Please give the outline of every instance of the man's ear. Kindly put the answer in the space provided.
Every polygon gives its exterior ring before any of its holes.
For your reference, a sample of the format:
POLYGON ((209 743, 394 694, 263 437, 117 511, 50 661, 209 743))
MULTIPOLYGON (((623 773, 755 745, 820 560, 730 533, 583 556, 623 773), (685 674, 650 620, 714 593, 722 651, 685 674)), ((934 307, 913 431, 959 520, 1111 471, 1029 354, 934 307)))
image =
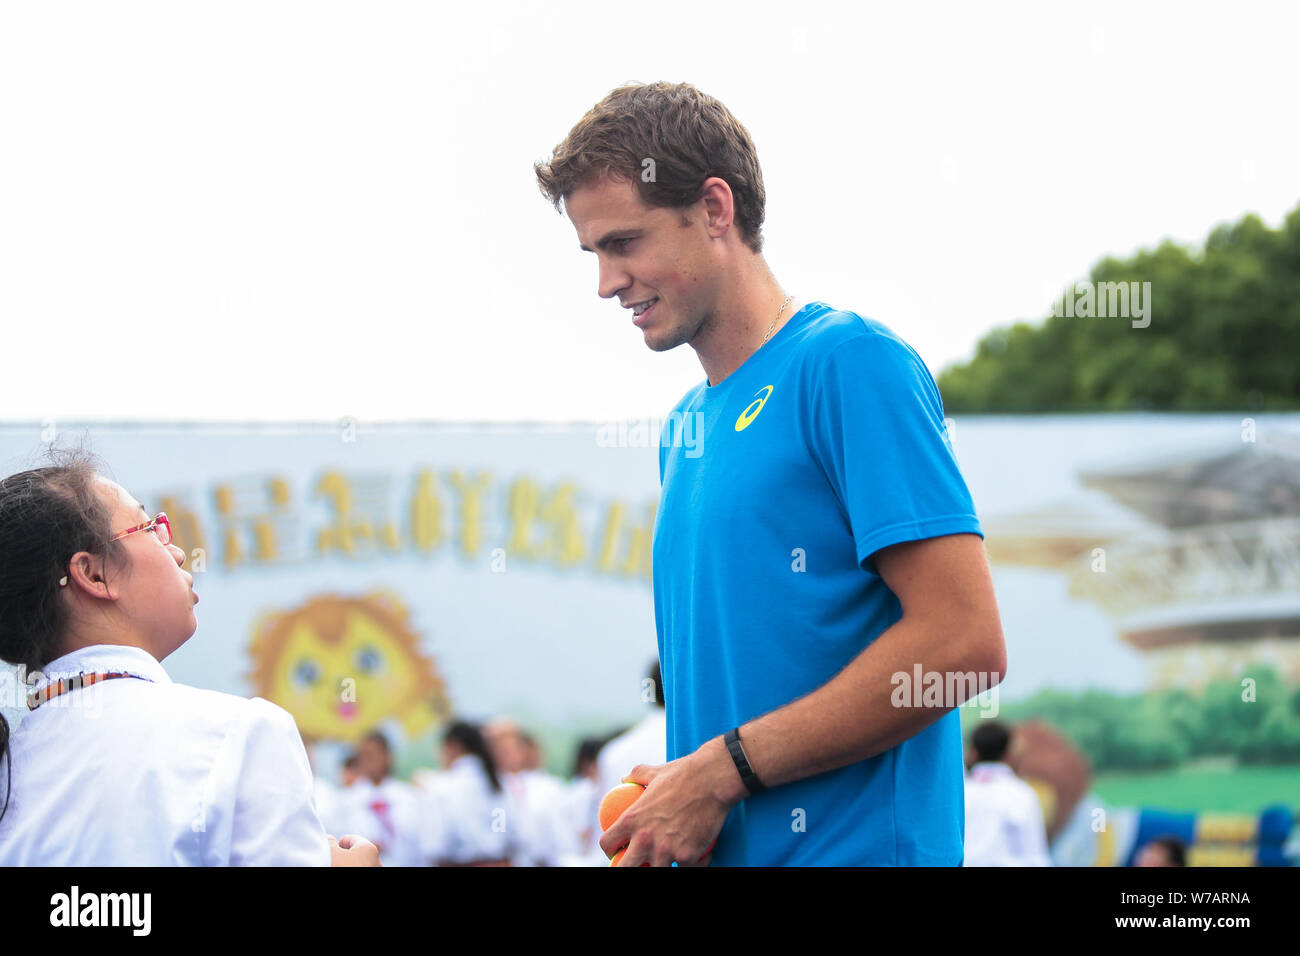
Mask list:
POLYGON ((103 557, 84 551, 75 553, 69 564, 69 586, 79 588, 82 592, 101 599, 116 599, 116 595, 110 590, 105 573, 105 563, 103 557))
POLYGON ((734 221, 734 197, 728 184, 719 177, 710 177, 703 185, 702 195, 696 203, 702 203, 705 216, 705 224, 711 236, 719 237, 727 233, 734 221))

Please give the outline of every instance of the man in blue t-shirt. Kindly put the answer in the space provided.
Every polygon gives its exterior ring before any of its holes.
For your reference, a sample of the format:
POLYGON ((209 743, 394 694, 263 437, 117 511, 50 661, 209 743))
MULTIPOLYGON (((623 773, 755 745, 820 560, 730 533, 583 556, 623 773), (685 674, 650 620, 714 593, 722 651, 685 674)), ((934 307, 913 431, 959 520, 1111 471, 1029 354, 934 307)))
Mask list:
POLYGON ((667 713, 667 764, 628 769, 648 789, 601 838, 608 854, 627 846, 620 865, 960 865, 963 860, 963 769, 958 704, 1001 681, 1006 655, 978 518, 948 441, 940 397, 925 364, 903 340, 877 321, 784 294, 761 256, 764 191, 752 141, 723 105, 687 85, 654 84, 618 88, 587 114, 536 173, 543 191, 573 222, 583 249, 599 255, 601 297, 618 296, 655 352, 690 344, 708 377, 682 399, 665 422, 660 451, 662 495, 652 544, 655 612, 667 713))

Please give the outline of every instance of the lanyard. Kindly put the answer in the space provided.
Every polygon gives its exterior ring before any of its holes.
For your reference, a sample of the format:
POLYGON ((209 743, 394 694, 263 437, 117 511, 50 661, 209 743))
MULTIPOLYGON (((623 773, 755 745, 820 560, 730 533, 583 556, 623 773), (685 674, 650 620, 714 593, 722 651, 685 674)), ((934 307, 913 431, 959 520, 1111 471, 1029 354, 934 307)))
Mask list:
POLYGON ((82 672, 76 675, 53 682, 28 694, 27 703, 29 710, 34 710, 42 704, 65 693, 109 679, 132 677, 143 680, 150 680, 139 675, 126 672, 96 672, 88 673, 82 672))

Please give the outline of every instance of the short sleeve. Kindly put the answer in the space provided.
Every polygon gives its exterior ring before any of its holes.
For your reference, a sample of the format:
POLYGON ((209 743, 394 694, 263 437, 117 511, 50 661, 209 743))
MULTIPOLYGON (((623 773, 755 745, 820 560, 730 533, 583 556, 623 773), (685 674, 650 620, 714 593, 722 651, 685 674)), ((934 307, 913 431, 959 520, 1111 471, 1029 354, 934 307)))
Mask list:
POLYGON ((983 536, 972 500, 948 439, 941 399, 929 370, 910 347, 892 336, 871 332, 837 344, 827 355, 813 390, 813 405, 810 411, 810 444, 849 520, 860 565, 871 574, 878 573, 871 555, 889 545, 958 533, 974 533, 983 536))
POLYGON ((314 804, 314 782, 303 743, 293 717, 282 708, 261 698, 253 698, 239 769, 230 844, 230 864, 240 866, 330 866, 331 855, 325 831, 314 804))

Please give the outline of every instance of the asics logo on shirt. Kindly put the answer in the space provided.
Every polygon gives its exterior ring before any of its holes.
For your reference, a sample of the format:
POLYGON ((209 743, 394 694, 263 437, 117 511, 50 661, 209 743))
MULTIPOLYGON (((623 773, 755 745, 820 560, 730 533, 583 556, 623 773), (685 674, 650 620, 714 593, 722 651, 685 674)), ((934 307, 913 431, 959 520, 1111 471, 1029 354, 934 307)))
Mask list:
POLYGON ((735 431, 740 432, 749 426, 761 411, 765 403, 772 393, 774 386, 768 385, 758 391, 755 395, 755 400, 748 405, 738 418, 735 424, 735 431))

